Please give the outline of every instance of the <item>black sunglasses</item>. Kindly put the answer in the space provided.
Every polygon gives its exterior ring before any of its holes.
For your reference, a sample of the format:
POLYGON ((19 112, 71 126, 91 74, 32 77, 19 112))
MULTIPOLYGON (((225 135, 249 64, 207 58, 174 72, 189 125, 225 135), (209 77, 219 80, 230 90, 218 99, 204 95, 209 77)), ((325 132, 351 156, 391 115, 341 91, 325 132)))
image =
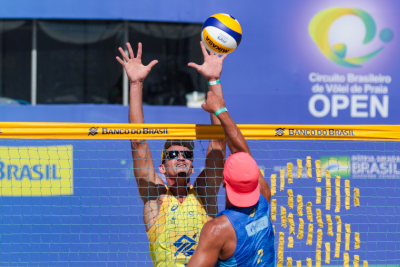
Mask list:
POLYGON ((193 158, 193 152, 191 151, 178 151, 173 150, 165 152, 166 158, 167 159, 174 159, 178 157, 180 153, 182 154, 185 159, 192 160, 193 158))

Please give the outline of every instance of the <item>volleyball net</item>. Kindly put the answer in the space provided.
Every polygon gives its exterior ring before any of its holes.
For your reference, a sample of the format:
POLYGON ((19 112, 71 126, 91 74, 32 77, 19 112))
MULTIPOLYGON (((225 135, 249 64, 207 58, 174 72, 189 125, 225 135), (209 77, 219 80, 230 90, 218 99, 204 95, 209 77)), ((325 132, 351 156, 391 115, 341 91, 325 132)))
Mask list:
MULTIPOLYGON (((222 127, 206 125, 176 125, 32 123, 0 123, 0 207, 1 213, 0 266, 153 266, 149 251, 149 242, 143 220, 143 203, 138 193, 137 183, 134 177, 130 139, 146 139, 149 144, 157 173, 165 139, 193 139, 195 143, 192 182, 204 168, 207 149, 210 139, 224 139, 222 127)), ((238 125, 250 145, 251 153, 272 190, 271 212, 275 233, 275 245, 278 266, 296 266, 300 262, 302 266, 400 266, 400 199, 398 191, 400 187, 400 126, 290 125, 238 125)), ((225 192, 222 187, 217 196, 219 211, 225 208, 225 192)))

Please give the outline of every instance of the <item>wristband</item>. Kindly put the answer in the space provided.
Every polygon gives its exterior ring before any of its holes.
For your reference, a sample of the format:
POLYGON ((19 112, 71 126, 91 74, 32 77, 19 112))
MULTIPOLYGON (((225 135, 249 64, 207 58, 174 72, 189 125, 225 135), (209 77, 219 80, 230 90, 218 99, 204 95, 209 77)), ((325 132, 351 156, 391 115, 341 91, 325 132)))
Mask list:
POLYGON ((225 108, 222 108, 216 111, 214 114, 217 116, 221 113, 229 111, 224 107, 225 108))
POLYGON ((215 80, 217 81, 212 81, 208 82, 208 85, 212 86, 210 85, 216 85, 221 83, 220 80, 215 80))

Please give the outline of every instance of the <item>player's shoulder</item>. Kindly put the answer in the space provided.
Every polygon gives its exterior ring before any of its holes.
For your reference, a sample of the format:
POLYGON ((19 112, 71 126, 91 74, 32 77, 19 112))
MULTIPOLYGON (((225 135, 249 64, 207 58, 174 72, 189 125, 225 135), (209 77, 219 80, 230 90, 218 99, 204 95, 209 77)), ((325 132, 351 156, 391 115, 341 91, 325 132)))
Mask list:
POLYGON ((218 217, 209 221, 204 225, 202 231, 202 235, 204 231, 204 234, 208 236, 206 237, 215 240, 224 240, 227 236, 228 238, 233 230, 233 232, 235 231, 229 220, 226 215, 222 215, 218 217))

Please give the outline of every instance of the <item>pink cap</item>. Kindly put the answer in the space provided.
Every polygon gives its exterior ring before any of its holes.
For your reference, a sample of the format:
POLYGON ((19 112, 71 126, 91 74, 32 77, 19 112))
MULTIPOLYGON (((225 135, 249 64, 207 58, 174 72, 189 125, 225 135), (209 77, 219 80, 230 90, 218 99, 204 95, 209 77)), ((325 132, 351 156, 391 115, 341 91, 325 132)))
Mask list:
POLYGON ((257 164, 253 158, 248 154, 243 152, 239 152, 230 155, 227 160, 225 164, 223 175, 226 186, 226 190, 229 201, 235 206, 240 207, 249 207, 254 205, 258 202, 260 193, 260 187, 258 182, 259 174, 259 170, 257 164))

